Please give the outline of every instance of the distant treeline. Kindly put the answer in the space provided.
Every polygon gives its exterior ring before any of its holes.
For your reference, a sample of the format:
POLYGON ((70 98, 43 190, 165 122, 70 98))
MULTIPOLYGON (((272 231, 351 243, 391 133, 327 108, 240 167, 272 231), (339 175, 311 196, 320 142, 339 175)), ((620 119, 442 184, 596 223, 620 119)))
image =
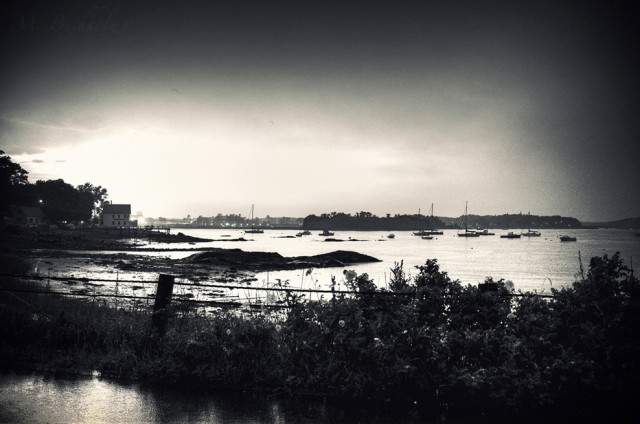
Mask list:
MULTIPOLYGON (((470 215, 467 218, 469 228, 484 228, 525 229, 529 228, 534 229, 551 229, 582 228, 582 223, 578 219, 570 217, 563 217, 558 215, 548 216, 542 216, 523 214, 508 214, 491 216, 489 215, 484 216, 470 215)), ((460 226, 464 226, 464 217, 452 219, 460 226)))
POLYGON ((593 222, 585 223, 585 225, 592 227, 604 227, 611 228, 630 229, 635 229, 640 228, 640 217, 635 218, 631 218, 605 222, 593 222))
MULTIPOLYGON (((345 213, 332 212, 328 214, 314 215, 307 216, 303 222, 303 228, 311 230, 327 229, 336 230, 411 230, 434 229, 453 229, 464 228, 464 216, 452 218, 418 215, 400 215, 379 217, 368 212, 360 212, 353 215, 345 213)), ((467 220, 469 228, 512 229, 550 229, 581 228, 582 224, 577 218, 555 216, 542 216, 519 214, 505 214, 503 215, 490 216, 468 215, 467 220)))
POLYGON ((368 212, 359 212, 354 215, 343 213, 332 212, 328 214, 323 214, 319 216, 311 215, 304 218, 303 225, 303 229, 316 230, 320 229, 343 230, 417 230, 432 228, 433 229, 445 228, 445 223, 436 217, 429 217, 421 215, 400 215, 381 217, 376 216, 368 212))

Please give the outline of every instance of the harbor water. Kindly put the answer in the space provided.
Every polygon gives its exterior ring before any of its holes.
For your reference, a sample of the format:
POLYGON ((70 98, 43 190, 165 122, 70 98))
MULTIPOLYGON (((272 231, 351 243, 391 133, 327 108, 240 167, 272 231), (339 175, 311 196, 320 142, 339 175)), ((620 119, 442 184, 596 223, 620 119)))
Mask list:
POLYGON ((391 239, 388 232, 373 232, 353 231, 337 232, 329 238, 320 236, 320 231, 314 231, 311 235, 298 237, 295 230, 266 230, 261 234, 246 234, 240 229, 172 229, 173 234, 178 232, 214 241, 191 243, 153 243, 136 239, 135 244, 154 251, 104 252, 72 252, 71 257, 58 257, 36 252, 30 258, 32 274, 63 278, 51 283, 51 288, 60 291, 82 292, 112 295, 133 295, 148 300, 153 298, 159 273, 145 270, 144 258, 158 257, 172 260, 163 272, 173 274, 186 283, 176 288, 174 294, 198 300, 249 301, 269 302, 265 288, 282 287, 307 290, 306 298, 316 300, 328 295, 334 277, 337 290, 348 290, 344 272, 353 270, 358 274, 366 273, 378 288, 388 288, 394 264, 402 262, 407 277, 416 276, 417 268, 429 259, 437 259, 441 271, 465 285, 482 283, 487 277, 512 281, 516 291, 548 294, 552 288, 560 288, 570 285, 587 272, 591 257, 619 253, 625 264, 631 268, 640 256, 640 238, 634 232, 615 229, 584 229, 571 231, 577 241, 563 242, 558 238, 567 231, 543 230, 541 236, 506 239, 499 236, 506 231, 495 231, 495 235, 475 237, 458 237, 456 231, 447 230, 427 241, 409 232, 396 232, 391 239), (275 252, 286 257, 309 256, 340 250, 355 251, 381 260, 375 262, 326 268, 318 267, 284 271, 254 272, 237 272, 221 280, 220 273, 207 276, 206 272, 197 279, 190 275, 196 269, 179 260, 196 253, 196 249, 211 247, 263 252, 275 252), (96 254, 117 255, 115 260, 104 260, 89 257, 96 254), (116 284, 117 280, 135 284, 116 284))
MULTIPOLYGON (((409 232, 394 232, 394 238, 389 238, 389 232, 339 231, 329 238, 320 236, 320 231, 313 231, 310 236, 295 237, 296 231, 280 230, 267 230, 262 234, 244 234, 242 230, 178 229, 185 234, 219 241, 197 243, 197 247, 239 248, 248 251, 276 252, 287 257, 321 254, 337 250, 349 250, 379 258, 382 262, 361 264, 346 267, 359 273, 367 273, 378 287, 385 287, 389 283, 390 269, 398 262, 403 262, 406 274, 415 275, 417 266, 422 265, 429 259, 437 259, 441 270, 447 272, 452 279, 458 279, 464 284, 477 284, 489 277, 513 281, 516 290, 539 292, 568 285, 574 282, 582 264, 586 273, 591 257, 619 253, 627 266, 633 266, 635 261, 640 260, 640 238, 633 231, 614 229, 586 229, 574 230, 569 233, 578 239, 574 242, 560 242, 559 235, 568 234, 567 230, 542 230, 539 237, 522 237, 518 239, 499 238, 506 230, 495 230, 495 235, 468 238, 458 236, 455 230, 445 230, 443 235, 434 235, 432 240, 426 240, 409 232), (247 241, 224 241, 227 236, 232 240, 243 236, 247 241)), ((335 275, 337 282, 343 282, 344 268, 316 268, 303 270, 262 273, 257 276, 259 282, 288 281, 292 287, 311 288, 327 288, 331 283, 331 277, 335 275)), ((169 254, 178 257, 188 255, 182 251, 169 254)), ((187 244, 182 247, 195 247, 187 244)))

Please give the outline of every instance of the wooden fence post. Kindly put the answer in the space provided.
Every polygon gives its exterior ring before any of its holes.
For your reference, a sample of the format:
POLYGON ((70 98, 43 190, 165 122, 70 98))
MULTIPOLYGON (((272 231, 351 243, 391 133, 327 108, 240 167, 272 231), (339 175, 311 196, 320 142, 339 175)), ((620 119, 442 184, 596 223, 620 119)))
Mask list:
POLYGON ((171 275, 164 274, 160 274, 156 294, 152 317, 152 328, 161 335, 164 335, 168 319, 168 313, 167 308, 171 300, 175 277, 171 275))

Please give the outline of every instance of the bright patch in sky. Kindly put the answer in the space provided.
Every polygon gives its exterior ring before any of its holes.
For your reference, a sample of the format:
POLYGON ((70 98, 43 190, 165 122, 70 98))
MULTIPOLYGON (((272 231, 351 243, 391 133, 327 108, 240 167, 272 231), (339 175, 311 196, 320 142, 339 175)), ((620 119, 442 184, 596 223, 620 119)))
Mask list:
POLYGON ((640 214, 639 183, 637 163, 637 69, 628 42, 633 18, 603 6, 585 6, 579 15, 554 3, 490 8, 470 4, 449 6, 407 4, 369 5, 365 10, 344 4, 329 5, 305 3, 268 7, 260 3, 216 3, 198 8, 161 1, 154 9, 118 4, 113 18, 118 30, 85 32, 57 30, 45 24, 64 7, 68 23, 86 16, 87 5, 44 5, 7 15, 8 20, 34 15, 42 25, 29 31, 16 25, 2 46, 7 65, 0 75, 0 148, 30 172, 30 180, 60 178, 75 185, 87 182, 107 188, 112 201, 126 203, 148 216, 177 217, 247 212, 252 203, 258 216, 302 216, 330 212, 414 213, 434 203, 438 215, 459 216, 468 200, 471 214, 527 213, 573 216, 583 220, 608 220, 640 214))

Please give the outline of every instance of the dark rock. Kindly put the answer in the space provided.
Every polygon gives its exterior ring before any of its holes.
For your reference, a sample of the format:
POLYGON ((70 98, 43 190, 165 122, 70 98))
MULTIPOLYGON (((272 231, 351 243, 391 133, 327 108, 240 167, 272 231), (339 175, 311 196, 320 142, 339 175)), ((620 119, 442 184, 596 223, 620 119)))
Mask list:
POLYGON ((194 254, 182 260, 190 264, 195 264, 225 266, 234 269, 267 270, 278 270, 331 267, 342 267, 348 264, 379 262, 376 258, 355 252, 341 250, 319 255, 294 257, 287 258, 273 252, 246 252, 240 249, 225 249, 217 248, 194 254))

